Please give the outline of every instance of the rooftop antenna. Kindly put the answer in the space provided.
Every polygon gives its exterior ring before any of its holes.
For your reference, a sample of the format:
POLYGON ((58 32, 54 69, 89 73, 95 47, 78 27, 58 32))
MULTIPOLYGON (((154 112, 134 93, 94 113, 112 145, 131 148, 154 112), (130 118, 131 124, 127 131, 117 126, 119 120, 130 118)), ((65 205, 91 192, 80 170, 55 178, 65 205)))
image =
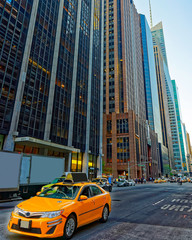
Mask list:
POLYGON ((151 3, 151 1, 149 0, 149 4, 150 16, 150 23, 151 29, 153 27, 152 16, 151 3))

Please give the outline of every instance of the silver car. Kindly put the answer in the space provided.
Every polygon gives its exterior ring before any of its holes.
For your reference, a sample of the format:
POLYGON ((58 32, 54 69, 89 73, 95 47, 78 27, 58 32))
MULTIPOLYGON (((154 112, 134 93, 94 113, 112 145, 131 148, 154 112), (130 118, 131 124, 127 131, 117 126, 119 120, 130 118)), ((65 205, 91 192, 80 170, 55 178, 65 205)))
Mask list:
POLYGON ((127 179, 129 186, 135 186, 135 181, 133 179, 129 179, 128 181, 127 179))

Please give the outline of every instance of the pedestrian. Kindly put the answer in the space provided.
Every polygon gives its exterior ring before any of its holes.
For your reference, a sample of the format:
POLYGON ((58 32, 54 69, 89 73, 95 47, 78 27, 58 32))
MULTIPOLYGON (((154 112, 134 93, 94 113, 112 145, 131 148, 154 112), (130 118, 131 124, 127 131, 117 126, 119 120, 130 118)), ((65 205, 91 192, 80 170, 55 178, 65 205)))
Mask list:
POLYGON ((138 180, 136 177, 135 182, 137 185, 138 180))
POLYGON ((141 178, 141 184, 143 184, 143 178, 141 178))

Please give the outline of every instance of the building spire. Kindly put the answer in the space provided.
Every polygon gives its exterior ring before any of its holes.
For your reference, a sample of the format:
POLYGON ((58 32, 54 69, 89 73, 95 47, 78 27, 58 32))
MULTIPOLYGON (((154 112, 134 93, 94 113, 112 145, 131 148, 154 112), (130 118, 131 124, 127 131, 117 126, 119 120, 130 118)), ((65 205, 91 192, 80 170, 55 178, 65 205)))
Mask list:
POLYGON ((152 16, 151 3, 151 1, 149 0, 149 4, 150 16, 150 27, 152 28, 153 27, 152 16))

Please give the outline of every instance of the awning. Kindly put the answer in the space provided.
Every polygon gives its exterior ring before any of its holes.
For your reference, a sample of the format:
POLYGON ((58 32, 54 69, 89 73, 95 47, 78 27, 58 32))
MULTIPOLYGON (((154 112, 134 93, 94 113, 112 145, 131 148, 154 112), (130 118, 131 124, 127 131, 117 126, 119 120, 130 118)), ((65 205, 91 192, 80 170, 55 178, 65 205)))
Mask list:
POLYGON ((15 143, 17 143, 21 145, 30 146, 28 147, 33 147, 55 151, 67 153, 74 152, 80 152, 80 149, 76 149, 76 148, 63 145, 54 143, 52 142, 43 140, 30 137, 19 137, 15 138, 15 143))

